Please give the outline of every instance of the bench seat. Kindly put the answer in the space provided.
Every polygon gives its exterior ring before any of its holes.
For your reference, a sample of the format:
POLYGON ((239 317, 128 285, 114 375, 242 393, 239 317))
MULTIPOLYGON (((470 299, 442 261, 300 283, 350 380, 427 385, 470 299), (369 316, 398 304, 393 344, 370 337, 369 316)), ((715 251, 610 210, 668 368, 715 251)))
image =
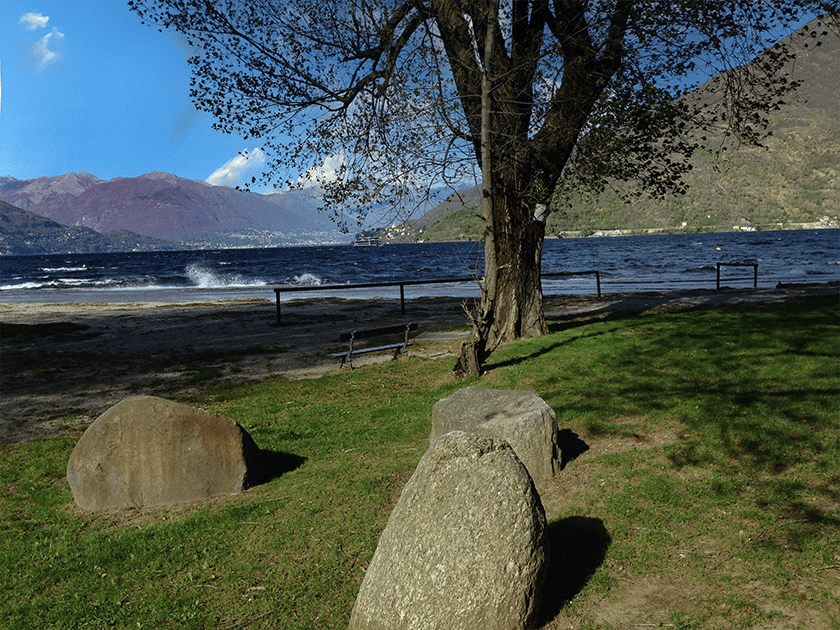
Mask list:
POLYGON ((347 361, 352 369, 352 355, 388 350, 403 350, 410 346, 409 333, 418 329, 418 323, 410 323, 372 329, 353 331, 349 333, 344 333, 339 336, 339 343, 350 342, 348 351, 332 353, 328 356, 341 358, 341 367, 347 361), (403 342, 360 348, 354 348, 354 342, 358 340, 398 334, 405 333, 405 338, 403 342))

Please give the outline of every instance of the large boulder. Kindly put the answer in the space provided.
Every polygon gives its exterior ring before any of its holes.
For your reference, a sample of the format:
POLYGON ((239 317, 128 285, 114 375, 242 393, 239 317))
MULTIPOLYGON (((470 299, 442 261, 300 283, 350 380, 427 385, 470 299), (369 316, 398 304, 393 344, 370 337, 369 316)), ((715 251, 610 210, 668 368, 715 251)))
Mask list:
POLYGON ((417 630, 446 628, 452 630, 493 630, 530 628, 536 625, 541 591, 548 563, 545 512, 529 475, 509 445, 499 437, 452 431, 433 443, 420 462, 391 515, 364 578, 350 618, 350 630, 417 630))
POLYGON ((67 478, 77 504, 87 510, 160 505, 200 500, 215 495, 237 493, 259 481, 261 474, 260 451, 249 434, 231 419, 152 396, 142 396, 127 399, 110 408, 92 423, 82 436, 71 454, 67 468, 67 478))
POLYGON ((552 408, 536 394, 530 391, 489 389, 470 385, 435 403, 432 412, 431 442, 449 431, 466 431, 502 437, 509 443, 530 474, 537 488, 544 488, 561 469, 561 452, 559 444, 556 416, 552 408))

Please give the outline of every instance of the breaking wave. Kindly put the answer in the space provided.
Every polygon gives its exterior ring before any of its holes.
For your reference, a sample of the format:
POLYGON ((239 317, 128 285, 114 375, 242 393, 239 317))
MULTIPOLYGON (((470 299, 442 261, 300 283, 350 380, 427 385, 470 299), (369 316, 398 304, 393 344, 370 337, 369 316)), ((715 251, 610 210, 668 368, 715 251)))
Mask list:
POLYGON ((195 287, 202 288, 225 288, 265 286, 267 282, 257 279, 250 279, 238 273, 221 273, 205 265, 197 263, 194 263, 187 266, 185 270, 186 276, 195 287))
POLYGON ((292 284, 303 286, 319 286, 325 284, 325 281, 321 278, 313 274, 309 273, 305 273, 298 276, 294 276, 292 280, 292 284))

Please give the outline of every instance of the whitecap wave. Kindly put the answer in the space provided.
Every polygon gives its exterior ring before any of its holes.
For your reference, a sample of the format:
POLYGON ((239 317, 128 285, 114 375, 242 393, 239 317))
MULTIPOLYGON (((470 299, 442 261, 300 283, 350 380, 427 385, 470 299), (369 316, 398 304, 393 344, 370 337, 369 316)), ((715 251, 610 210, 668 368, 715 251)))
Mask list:
POLYGON ((0 285, 0 291, 23 290, 43 288, 44 283, 36 282, 23 282, 18 284, 14 284, 0 285))
POLYGON ((89 289, 112 288, 115 283, 110 280, 103 280, 80 278, 75 279, 71 278, 55 278, 39 281, 26 281, 15 284, 10 284, 0 285, 0 290, 9 290, 7 291, 22 290, 51 289, 89 289))
POLYGON ((213 269, 204 265, 195 263, 187 266, 185 272, 191 283, 198 288, 223 288, 246 287, 265 286, 267 282, 260 280, 246 278, 240 274, 234 273, 220 273, 213 269))
POLYGON ((319 286, 325 284, 325 281, 317 276, 311 273, 305 273, 293 277, 292 282, 293 284, 305 286, 319 286))

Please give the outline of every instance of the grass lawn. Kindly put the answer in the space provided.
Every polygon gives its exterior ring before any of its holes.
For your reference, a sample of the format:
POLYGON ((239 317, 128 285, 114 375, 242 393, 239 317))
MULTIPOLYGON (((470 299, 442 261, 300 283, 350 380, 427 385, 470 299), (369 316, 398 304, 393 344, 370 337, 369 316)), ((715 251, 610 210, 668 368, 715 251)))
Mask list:
POLYGON ((576 434, 590 448, 568 464, 543 499, 550 522, 552 562, 544 597, 544 628, 840 628, 840 316, 836 297, 768 306, 553 322, 551 336, 515 343, 496 353, 481 381, 455 381, 451 376, 452 359, 409 359, 305 381, 273 379, 255 385, 213 388, 188 401, 239 421, 270 456, 277 472, 271 481, 240 495, 169 509, 133 509, 94 514, 78 511, 63 474, 78 435, 0 447, 0 627, 9 628, 344 628, 378 537, 401 490, 428 445, 431 406, 464 385, 534 390, 556 410, 559 426, 576 434))

